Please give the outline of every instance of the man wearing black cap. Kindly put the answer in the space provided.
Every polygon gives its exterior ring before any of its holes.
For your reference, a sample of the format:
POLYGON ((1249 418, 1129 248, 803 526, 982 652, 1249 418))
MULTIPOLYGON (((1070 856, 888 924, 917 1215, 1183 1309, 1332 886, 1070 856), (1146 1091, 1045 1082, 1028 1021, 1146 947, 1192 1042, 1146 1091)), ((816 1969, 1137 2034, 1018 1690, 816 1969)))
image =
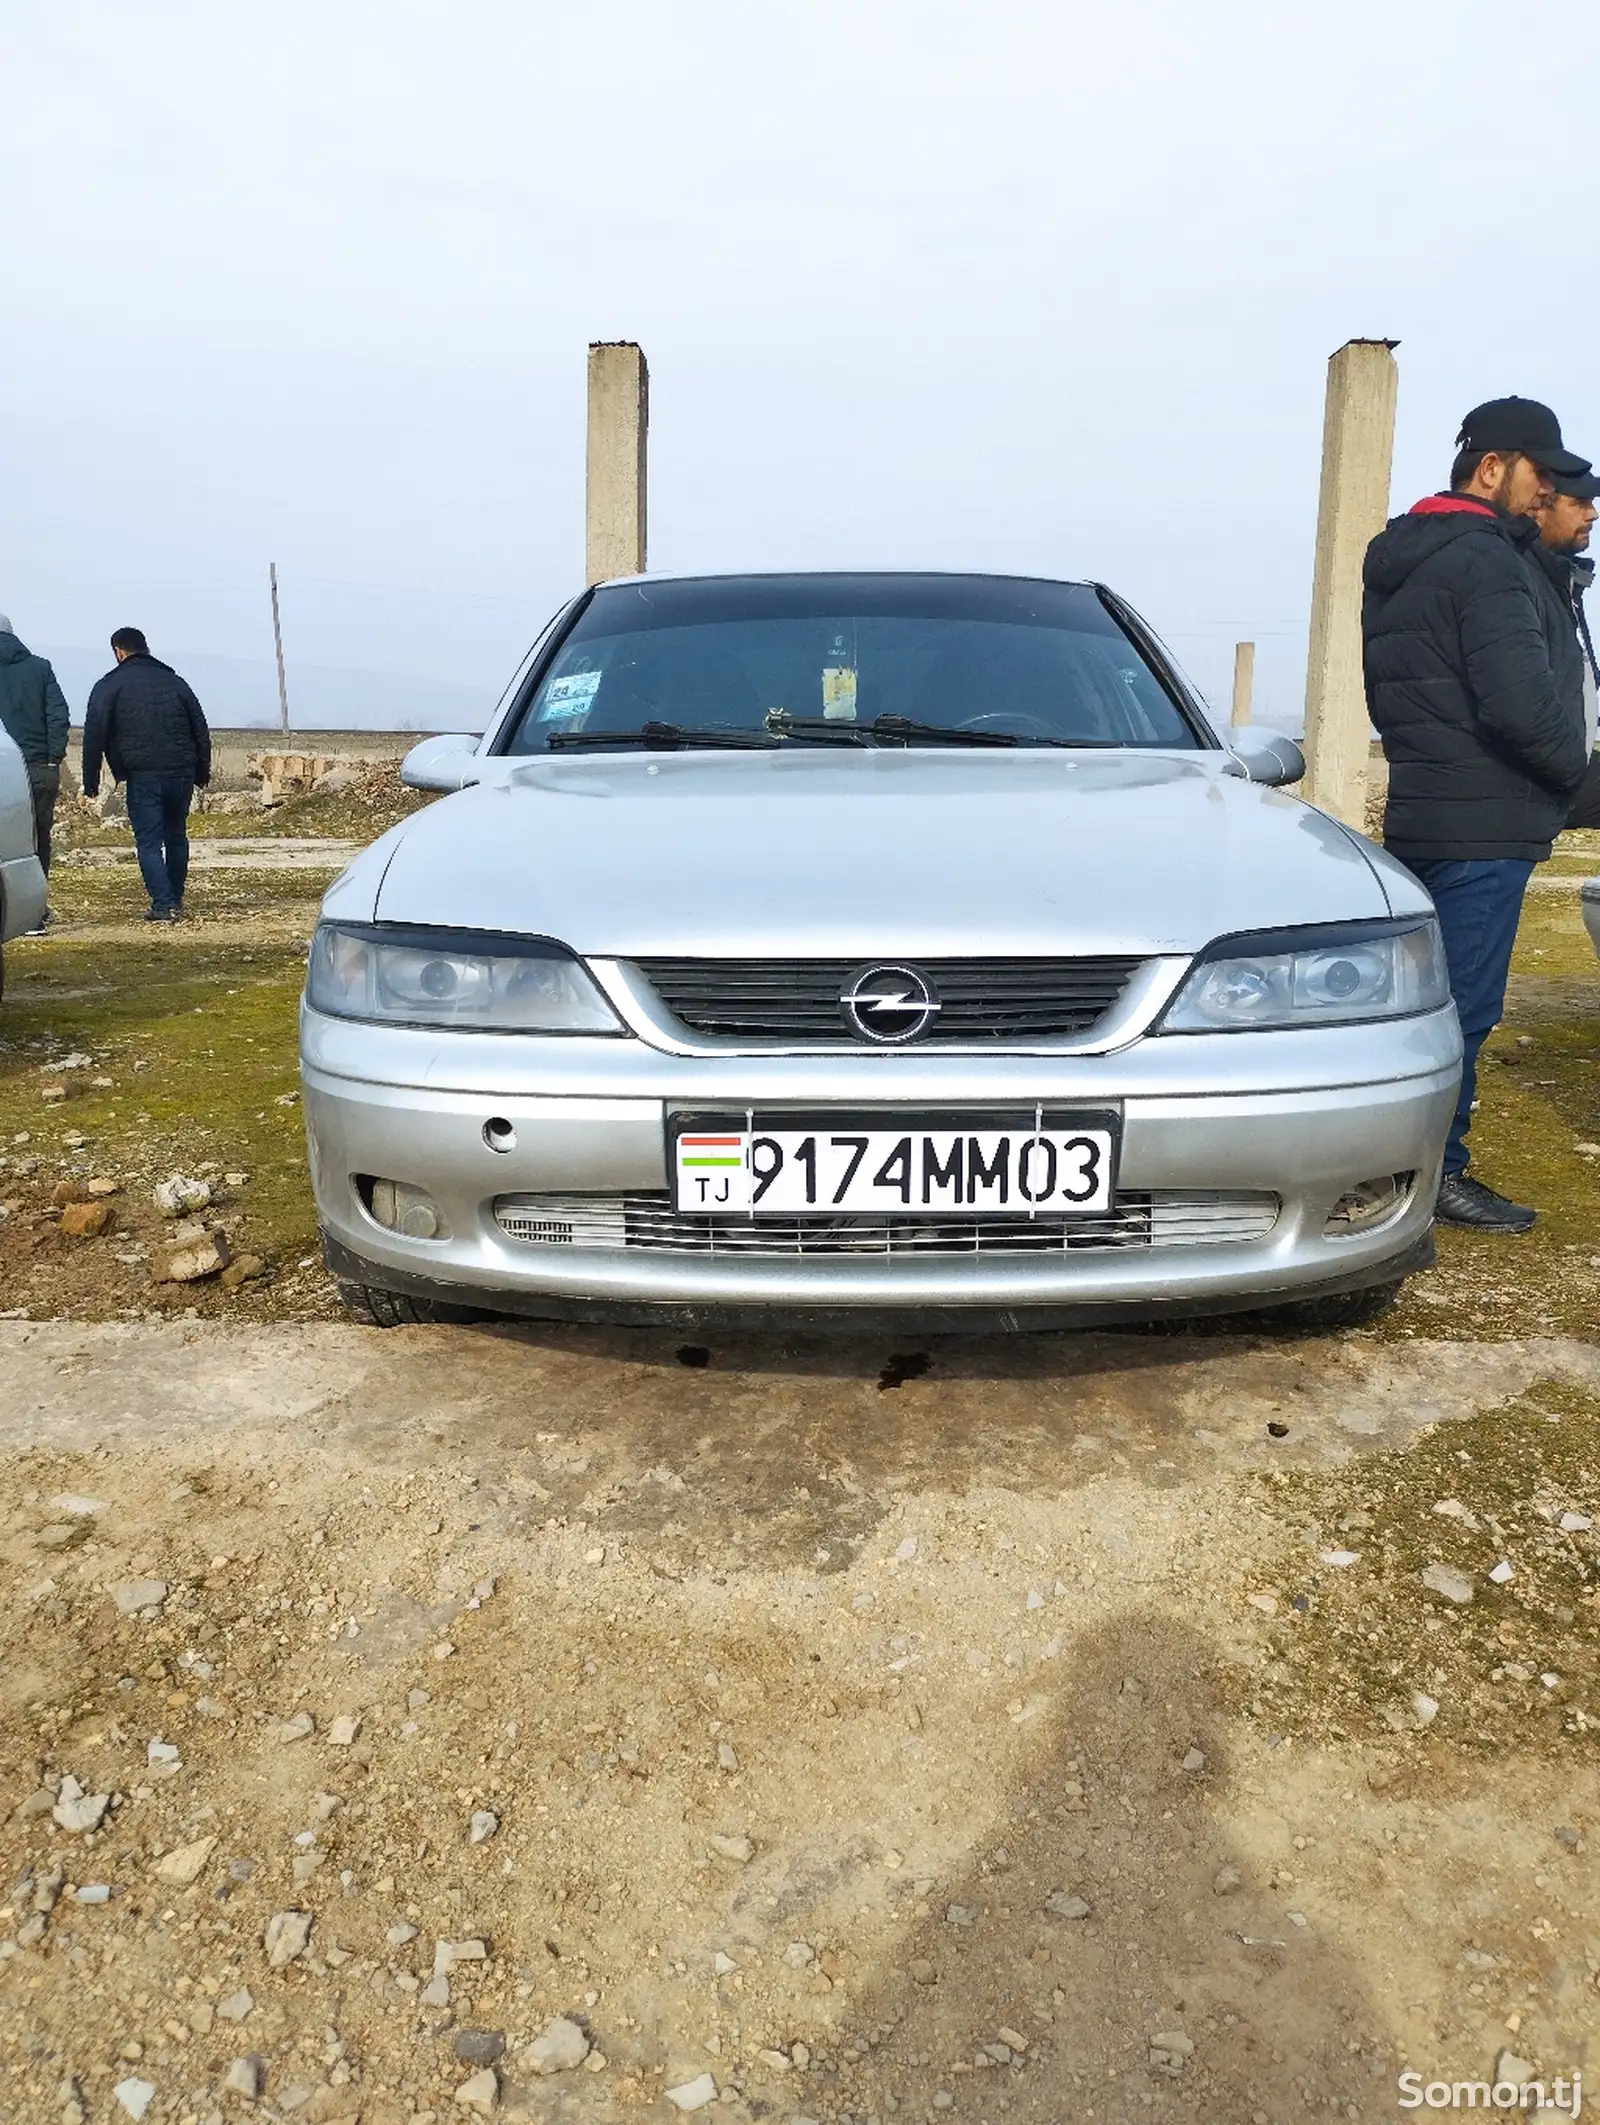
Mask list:
POLYGON ((1586 555, 1600 495, 1600 481, 1593 472, 1555 476, 1552 498, 1533 512, 1539 528, 1539 543, 1532 551, 1539 565, 1537 580, 1542 593, 1554 671, 1563 695, 1582 720, 1590 753, 1585 781, 1566 823, 1570 827, 1600 827, 1600 754, 1595 751, 1597 736, 1597 683, 1600 677, 1583 599, 1594 578, 1595 563, 1586 555))
POLYGON ((1547 858, 1583 782, 1589 749, 1581 717, 1557 678, 1533 549, 1540 533, 1531 512, 1551 503, 1555 480, 1588 473, 1589 463, 1565 449, 1554 412, 1537 401, 1507 397, 1475 408, 1462 423, 1449 491, 1423 499, 1376 537, 1366 553, 1363 624, 1368 705, 1390 768, 1383 842, 1427 887, 1437 907, 1465 1049, 1462 1086, 1446 1149, 1436 1214, 1442 1222, 1503 1234, 1526 1231, 1536 1213, 1504 1198, 1466 1171, 1477 1054, 1500 1017, 1523 896, 1534 864, 1547 858))

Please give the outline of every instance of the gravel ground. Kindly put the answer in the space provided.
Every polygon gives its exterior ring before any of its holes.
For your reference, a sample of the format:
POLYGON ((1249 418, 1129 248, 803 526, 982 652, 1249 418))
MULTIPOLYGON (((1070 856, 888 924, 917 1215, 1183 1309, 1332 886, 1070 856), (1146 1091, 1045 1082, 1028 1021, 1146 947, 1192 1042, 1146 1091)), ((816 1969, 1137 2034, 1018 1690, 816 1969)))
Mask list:
POLYGON ((193 2119, 260 2119, 667 2118, 714 2089, 713 2118, 1219 2121, 1395 2116, 1398 2072, 1483 2076, 1507 2048, 1552 2074, 1589 2065, 1600 2017, 1593 1599, 1600 1572, 1589 1517, 1600 1353, 1581 1341, 1409 1344, 1110 1337, 938 1345, 919 1369, 866 1342, 687 1348, 641 1333, 8 1323, 0 1327, 0 1836, 9 1895, 0 1918, 0 2119, 193 2119), (1572 1444, 1558 1497, 1530 1479, 1525 1522, 1476 1472, 1478 1444, 1519 1417, 1572 1444), (1561 1686, 1509 1686, 1446 1639, 1469 1614, 1490 1632, 1533 1631, 1561 1686), (1354 1582, 1385 1656, 1371 1677, 1333 1642, 1354 1582), (1473 1581, 1470 1609, 1420 1585, 1419 1555, 1473 1581), (1438 1516, 1433 1454, 1452 1468, 1459 1515, 1438 1516))

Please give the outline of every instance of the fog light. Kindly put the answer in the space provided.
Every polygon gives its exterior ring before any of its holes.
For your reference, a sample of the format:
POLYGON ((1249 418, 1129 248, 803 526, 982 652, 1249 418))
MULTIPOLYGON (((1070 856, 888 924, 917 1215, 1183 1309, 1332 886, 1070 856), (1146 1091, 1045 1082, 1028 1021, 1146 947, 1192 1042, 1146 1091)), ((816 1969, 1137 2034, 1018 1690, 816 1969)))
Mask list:
POLYGON ((448 1236, 447 1228, 434 1200, 425 1189, 383 1178, 371 1178, 366 1189, 369 1210, 377 1223, 410 1239, 429 1240, 448 1236))
POLYGON ((1409 1197, 1415 1178, 1415 1173, 1408 1172, 1369 1179, 1343 1194, 1336 1202, 1325 1223, 1325 1237, 1350 1236, 1374 1227, 1395 1213, 1409 1197))

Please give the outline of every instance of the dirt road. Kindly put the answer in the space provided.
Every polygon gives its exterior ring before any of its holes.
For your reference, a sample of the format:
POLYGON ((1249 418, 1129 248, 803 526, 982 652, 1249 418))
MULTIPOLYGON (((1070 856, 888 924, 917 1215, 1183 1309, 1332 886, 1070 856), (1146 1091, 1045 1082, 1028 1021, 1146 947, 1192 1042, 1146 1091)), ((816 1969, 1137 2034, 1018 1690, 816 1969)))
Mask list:
POLYGON ((663 2120, 704 2099, 710 2118, 1194 2122, 1397 2117, 1397 2074, 1482 2078, 1505 2050, 1551 2075, 1600 2066, 1596 1617, 1600 1351, 1581 1341, 1271 1343, 1238 1337, 1027 1338, 1008 1343, 682 1345, 642 1333, 519 1328, 367 1334, 338 1325, 0 1323, 0 1781, 8 1902, 0 1918, 0 2119, 357 2119, 663 2120), (1462 1602, 1423 1582, 1442 1568, 1470 1585, 1462 1602))

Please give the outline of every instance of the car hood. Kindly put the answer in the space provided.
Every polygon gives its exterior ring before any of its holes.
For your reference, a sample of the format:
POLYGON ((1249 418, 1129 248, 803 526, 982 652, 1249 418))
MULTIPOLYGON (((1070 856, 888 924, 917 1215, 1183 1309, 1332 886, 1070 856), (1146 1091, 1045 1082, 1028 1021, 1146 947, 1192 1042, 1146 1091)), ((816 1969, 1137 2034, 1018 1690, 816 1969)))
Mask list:
MULTIPOLYGON (((837 956, 1191 952, 1227 931, 1386 915, 1393 903, 1378 874, 1406 879, 1354 835, 1296 798, 1243 780, 1228 755, 993 753, 861 749, 492 762, 495 780, 438 801, 375 844, 328 896, 330 916, 548 935, 589 956, 837 956)), ((1399 904, 1427 907, 1420 889, 1400 887, 1399 904)))

